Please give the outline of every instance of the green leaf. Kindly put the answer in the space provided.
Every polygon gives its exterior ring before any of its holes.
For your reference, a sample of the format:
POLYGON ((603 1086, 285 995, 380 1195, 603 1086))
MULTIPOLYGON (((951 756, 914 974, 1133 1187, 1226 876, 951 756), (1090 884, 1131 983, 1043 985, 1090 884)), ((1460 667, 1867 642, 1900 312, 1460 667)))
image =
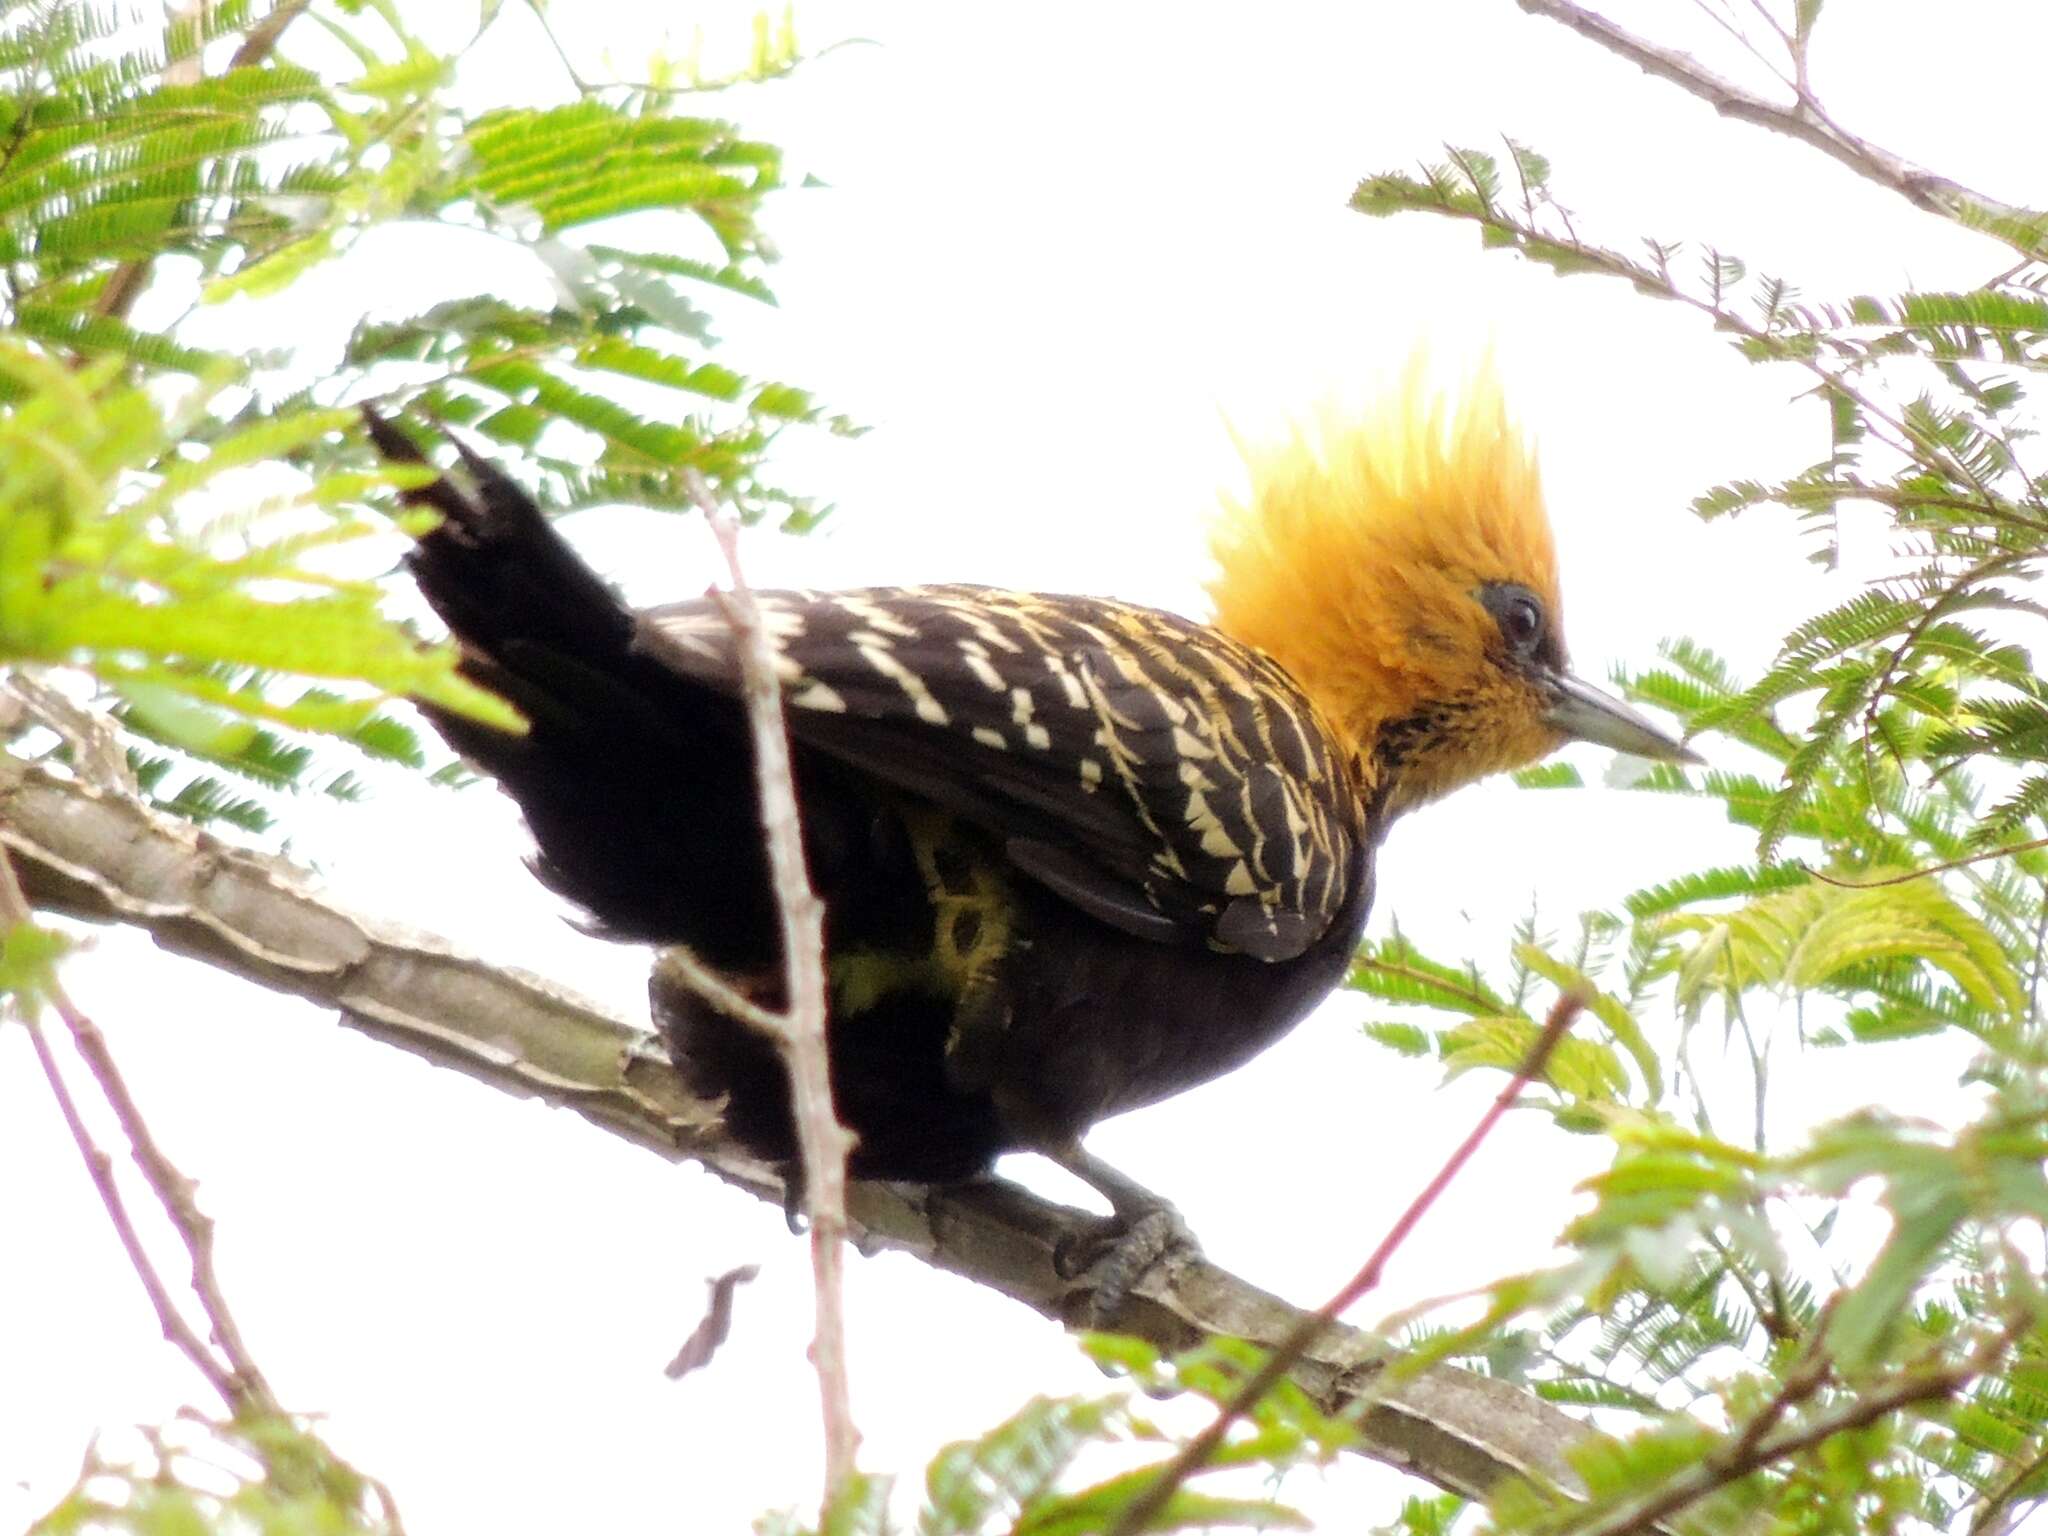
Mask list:
POLYGON ((1568 762, 1552 762, 1518 770, 1510 777, 1519 788, 1534 789, 1583 788, 1583 779, 1576 767, 1568 762))
POLYGON ((1506 1012, 1509 1004, 1481 979, 1474 965, 1454 966, 1427 957, 1398 932, 1385 941, 1367 943, 1358 951, 1347 984, 1351 989, 1390 1001, 1422 1004, 1467 1014, 1488 1015, 1506 1012))
POLYGON ((25 1014, 33 1013, 48 996, 55 984, 55 965, 73 944, 66 936, 31 922, 21 922, 0 931, 0 997, 14 998, 17 1008, 25 1014))
POLYGON ((942 1449, 927 1471, 925 1506, 918 1519, 918 1536, 976 1536, 997 1528, 1010 1529, 1018 1514, 1046 1499, 1058 1479, 1085 1445, 1113 1438, 1122 1421, 1121 1409, 1110 1402, 1039 1398, 979 1440, 960 1442, 942 1449))
POLYGON ((1792 993, 1831 986, 1846 979, 1852 992, 1859 968, 1886 961, 1931 966, 1945 973, 1974 1004, 2007 1016, 2016 1015, 2026 1002, 2017 974, 1995 936, 1930 878, 1882 885, 1883 871, 1859 871, 1854 885, 1810 881, 1765 893, 1733 912, 1715 916, 1672 915, 1663 919, 1664 931, 1690 938, 1679 972, 1679 1000, 1695 1012, 1711 997, 1735 995, 1755 988, 1776 988, 1792 993))
POLYGON ((1371 1536, 1453 1536, 1454 1529, 1468 1507, 1467 1500, 1457 1495, 1443 1494, 1430 1497, 1410 1497, 1405 1500, 1393 1523, 1372 1527, 1371 1536))
POLYGON ((855 1472, 848 1478, 824 1513, 819 1528, 819 1536, 889 1536, 888 1501, 892 1485, 890 1479, 855 1472))
POLYGON ((1627 1006, 1597 985, 1583 969, 1561 961, 1537 945, 1525 943, 1515 947, 1517 961, 1553 984, 1562 993, 1574 994, 1581 998, 1609 1033, 1635 1063, 1650 1104, 1660 1100, 1664 1091, 1661 1061, 1627 1006))
POLYGON ((1844 1369, 1855 1371, 1872 1364, 1901 1323, 1909 1301, 1932 1270, 1970 1209, 1959 1188, 1944 1180, 1930 1184, 1911 1186, 1893 1197, 1895 1229, 1862 1281, 1840 1298, 1830 1318, 1827 1333, 1829 1346, 1844 1369))
POLYGON ((1420 1057, 1434 1054, 1436 1050, 1436 1037, 1429 1031, 1419 1026, 1403 1022, 1375 1022, 1364 1025, 1364 1031, 1368 1038, 1405 1056, 1420 1057))
MULTIPOLYGON (((1147 1467, 1112 1478, 1079 1493, 1043 1502, 1016 1524, 1010 1536, 1097 1536, 1113 1528, 1133 1500, 1149 1489, 1159 1472, 1147 1467)), ((1176 1490, 1163 1509, 1146 1524, 1146 1531, 1311 1529, 1310 1524, 1300 1512, 1274 1501, 1220 1497, 1183 1487, 1176 1490)))
MULTIPOLYGON (((1536 1022, 1524 1016, 1507 1015, 1466 1020, 1443 1033, 1441 1048, 1448 1078, 1476 1069, 1489 1068, 1513 1073, 1526 1061, 1540 1031, 1536 1022)), ((1604 1103, 1618 1101, 1628 1088, 1628 1078, 1615 1052, 1599 1042, 1568 1036, 1552 1049, 1543 1074, 1545 1080, 1572 1099, 1604 1103)))

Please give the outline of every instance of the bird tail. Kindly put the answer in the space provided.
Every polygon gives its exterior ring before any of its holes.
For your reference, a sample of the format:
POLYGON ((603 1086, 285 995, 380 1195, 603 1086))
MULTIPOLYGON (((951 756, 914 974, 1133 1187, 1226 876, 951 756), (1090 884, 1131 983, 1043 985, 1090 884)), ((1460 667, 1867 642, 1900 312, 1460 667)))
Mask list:
MULTIPOLYGON (((442 524, 421 537, 406 561, 423 594, 463 647, 465 673, 521 702, 525 694, 538 706, 546 700, 504 663, 509 652, 552 653, 608 670, 627 654, 635 627, 631 613, 559 536, 520 486, 498 468, 456 440, 467 486, 445 476, 401 493, 404 502, 441 513, 442 524)), ((402 463, 426 465, 426 455, 397 425, 364 408, 370 438, 387 459, 402 463)))
MULTIPOLYGON (((605 937, 688 948, 766 1008, 783 1005, 781 933, 761 836, 753 756, 740 703, 712 685, 686 677, 636 645, 636 615, 582 562, 516 482, 457 442, 461 470, 403 492, 406 501, 442 515, 407 558, 421 591, 461 646, 463 675, 513 703, 529 724, 522 735, 429 707, 430 718, 447 741, 517 801, 538 847, 532 866, 543 882, 581 907, 605 937)), ((876 1176, 964 1179, 990 1163, 1003 1141, 985 1102, 952 1094, 945 1081, 943 1041, 952 1019, 951 1003, 913 984, 889 995, 891 1011, 860 1017, 861 1045, 835 1054, 835 1097, 866 1129, 855 1170, 876 1176)), ((796 1153, 786 1076, 774 1044, 656 966, 652 1006, 682 1080, 701 1098, 724 1098, 726 1130, 758 1156, 793 1167, 796 1153)), ((821 760, 799 758, 812 873, 851 869, 869 880, 877 855, 877 805, 821 760)), ((397 425, 365 412, 372 441, 391 460, 419 464, 426 456, 397 425)), ((853 920, 876 922, 873 900, 853 920)))
MULTIPOLYGON (((442 523, 421 537, 407 559, 420 590, 461 646, 463 675, 511 702, 529 722, 525 734, 507 732, 435 708, 427 711, 443 738, 518 801, 538 846, 532 867, 545 884, 586 910, 599 932, 620 939, 689 944, 715 964, 760 965, 759 936, 773 932, 765 866, 756 835, 750 758, 738 705, 635 648, 635 615, 567 544, 517 482, 457 441, 462 472, 402 492, 405 502, 441 513, 442 523), (727 891, 726 904, 705 901, 706 889, 727 891)), ((397 425, 365 410, 370 437, 383 455, 399 463, 426 463, 425 454, 397 425)))

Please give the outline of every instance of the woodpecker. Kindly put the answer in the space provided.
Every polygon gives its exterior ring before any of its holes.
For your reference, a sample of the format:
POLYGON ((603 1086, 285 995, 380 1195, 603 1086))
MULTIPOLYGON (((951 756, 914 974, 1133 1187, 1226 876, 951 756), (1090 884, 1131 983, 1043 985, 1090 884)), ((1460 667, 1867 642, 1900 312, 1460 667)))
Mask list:
MULTIPOLYGON (((1250 495, 1225 505, 1212 531, 1211 624, 1127 602, 959 585, 758 593, 786 702, 806 854, 826 911, 831 1077, 855 1176, 943 1184, 975 1178, 1005 1151, 1040 1150, 1083 1174, 1132 1220, 1149 1197, 1080 1149, 1089 1125, 1224 1074, 1277 1040, 1343 978, 1373 902, 1373 853, 1395 818, 1476 778, 1534 761, 1574 738, 1654 758, 1689 759, 1684 745, 1567 670, 1554 546, 1532 454, 1485 379, 1451 407, 1411 386, 1380 412, 1249 453, 1250 495)), ((436 711, 443 736, 518 802, 537 845, 533 869, 611 939, 687 948, 765 1004, 780 1001, 782 958, 730 625, 713 597, 631 611, 572 551, 513 480, 457 443, 463 470, 404 493, 443 517, 408 556, 418 586, 460 643, 464 673, 514 704, 529 724, 521 735, 436 711)), ((723 1098, 729 1133, 790 1173, 796 1156, 785 1074, 771 1042, 702 1001, 657 964, 650 999, 678 1069, 696 1093, 723 1098)), ((409 437, 371 415, 374 441, 393 460, 423 460, 409 437)))

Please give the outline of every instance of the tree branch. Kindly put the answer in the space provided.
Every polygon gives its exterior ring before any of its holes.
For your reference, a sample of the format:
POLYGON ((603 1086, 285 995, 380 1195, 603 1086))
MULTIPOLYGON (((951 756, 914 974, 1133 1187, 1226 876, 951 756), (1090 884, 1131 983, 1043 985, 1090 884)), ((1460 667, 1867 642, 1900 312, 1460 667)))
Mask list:
MULTIPOLYGON (((548 980, 461 954, 442 941, 348 913, 318 893, 305 875, 279 858, 239 850, 143 805, 0 754, 0 846, 11 852, 33 903, 51 913, 138 926, 168 950, 338 1011, 348 1026, 506 1092, 570 1109, 611 1134, 672 1159, 690 1159, 757 1197, 780 1205, 781 1179, 722 1139, 716 1105, 691 1098, 648 1029, 614 1018, 548 980)), ((1361 1412, 1361 1451, 1458 1494, 1480 1498, 1504 1479, 1521 1474, 1578 1487, 1564 1453, 1589 1432, 1578 1420, 1513 1385, 1443 1365, 1391 1385, 1380 1378, 1386 1347, 1358 1330, 1331 1327, 1291 1373, 1323 1413, 1361 1412)), ((1006 1296, 1070 1328, 1087 1326, 1088 1288, 1062 1276, 1055 1256, 1097 1232, 1100 1220, 996 1181, 944 1190, 861 1182, 849 1188, 849 1219, 863 1245, 895 1248, 1006 1296)), ((1142 1277, 1118 1325, 1170 1351, 1228 1335, 1274 1350, 1306 1314, 1210 1263, 1193 1260, 1142 1277)))
MULTIPOLYGON (((1656 44, 1569 0, 1515 0, 1524 12, 1560 23, 1607 50, 1708 103, 1718 114, 1794 138, 1830 156, 1861 176, 1904 197, 1916 207, 1980 230, 1993 225, 1987 232, 2034 259, 2048 257, 2048 222, 2040 212, 2002 201, 1935 174, 1840 127, 1804 93, 1790 106, 1774 104, 1707 68, 1688 53, 1656 44)), ((1804 41, 1793 57, 1801 80, 1805 75, 1804 41)))

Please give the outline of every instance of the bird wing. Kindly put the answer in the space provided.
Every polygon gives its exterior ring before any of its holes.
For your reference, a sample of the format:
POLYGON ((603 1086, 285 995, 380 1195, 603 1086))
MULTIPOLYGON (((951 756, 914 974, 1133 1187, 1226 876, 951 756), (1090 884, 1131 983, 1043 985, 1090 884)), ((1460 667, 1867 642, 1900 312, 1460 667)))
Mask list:
MULTIPOLYGON (((1277 665, 1214 630, 1159 611, 1105 600, 946 586, 830 592, 759 592, 796 740, 966 817, 1002 837, 1011 862, 1040 884, 1118 929, 1162 942, 1209 941, 1268 960, 1294 959, 1324 934, 1345 902, 1365 807, 1317 709, 1277 665)), ((739 686, 734 643, 723 606, 709 598, 647 611, 636 644, 682 674, 730 692, 739 686)))

